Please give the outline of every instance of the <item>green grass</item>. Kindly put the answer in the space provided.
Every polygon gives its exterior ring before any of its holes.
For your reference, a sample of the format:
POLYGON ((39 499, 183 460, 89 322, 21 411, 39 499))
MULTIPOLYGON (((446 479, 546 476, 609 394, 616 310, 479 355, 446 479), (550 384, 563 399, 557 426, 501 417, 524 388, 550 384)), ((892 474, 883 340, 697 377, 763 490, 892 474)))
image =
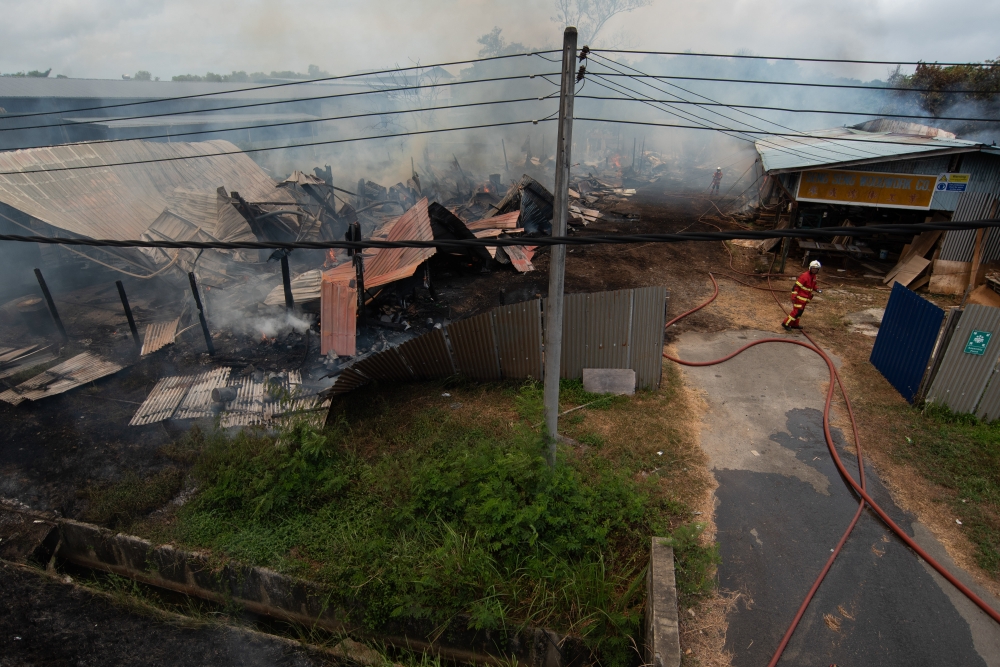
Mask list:
MULTIPOLYGON (((438 388, 386 387, 359 390, 335 406, 334 424, 322 432, 300 423, 278 437, 248 431, 233 437, 196 435, 177 452, 200 451, 191 470, 201 490, 163 530, 165 538, 329 584, 332 604, 348 612, 350 621, 374 630, 395 617, 426 619, 442 630, 463 614, 476 629, 514 628, 530 624, 582 635, 610 666, 635 663, 633 641, 639 642, 650 536, 673 533, 681 592, 685 600, 705 594, 713 584, 715 548, 701 545, 698 526, 687 526, 691 509, 665 492, 659 476, 644 473, 665 460, 644 449, 627 457, 604 454, 621 444, 590 431, 587 420, 575 422, 588 446, 584 452, 561 450, 557 468, 545 465, 543 439, 534 425, 541 420, 540 385, 532 383, 521 386, 444 385, 438 388), (455 397, 440 400, 441 388, 448 389, 455 397), (466 408, 460 410, 449 407, 458 398, 466 408)), ((592 410, 641 414, 641 401, 660 406, 670 390, 635 398, 589 396, 578 382, 563 385, 563 408, 595 401, 592 410)))
POLYGON ((1000 420, 985 424, 971 415, 953 413, 943 406, 928 403, 910 438, 896 447, 898 458, 914 463, 927 478, 953 492, 951 503, 956 516, 962 521, 964 531, 976 547, 976 557, 978 565, 995 577, 1000 573, 1000 420))
POLYGON ((85 519, 117 529, 129 529, 136 522, 152 511, 163 506, 181 490, 184 474, 180 469, 170 466, 144 479, 130 470, 117 482, 89 487, 85 493, 89 501, 89 505, 84 515, 85 519))

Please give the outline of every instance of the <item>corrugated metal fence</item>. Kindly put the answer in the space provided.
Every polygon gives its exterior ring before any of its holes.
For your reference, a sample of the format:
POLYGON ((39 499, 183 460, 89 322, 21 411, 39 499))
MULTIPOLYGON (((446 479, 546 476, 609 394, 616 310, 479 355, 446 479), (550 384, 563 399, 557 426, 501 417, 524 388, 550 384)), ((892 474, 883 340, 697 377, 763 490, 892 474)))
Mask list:
MULTIPOLYGON (((364 358, 342 372, 328 393, 334 395, 348 392, 370 381, 396 381, 441 378, 457 374, 481 381, 507 379, 543 378, 544 300, 536 300, 498 307, 480 315, 452 323, 394 347, 364 358)), ((638 388, 652 388, 660 384, 667 292, 665 287, 642 288, 585 294, 574 294, 565 296, 561 372, 562 378, 580 378, 583 368, 630 368, 635 370, 638 388)))
POLYGON ((897 282, 893 287, 870 358, 871 362, 908 402, 912 403, 919 389, 941 325, 944 311, 897 282))
POLYGON ((969 304, 965 309, 955 329, 927 395, 927 400, 947 405, 953 412, 966 413, 975 413, 982 418, 996 419, 1000 410, 1000 379, 996 372, 997 361, 1000 356, 1000 308, 969 304), (985 350, 980 354, 976 352, 979 347, 973 339, 974 332, 983 332, 989 334, 985 339, 985 350))

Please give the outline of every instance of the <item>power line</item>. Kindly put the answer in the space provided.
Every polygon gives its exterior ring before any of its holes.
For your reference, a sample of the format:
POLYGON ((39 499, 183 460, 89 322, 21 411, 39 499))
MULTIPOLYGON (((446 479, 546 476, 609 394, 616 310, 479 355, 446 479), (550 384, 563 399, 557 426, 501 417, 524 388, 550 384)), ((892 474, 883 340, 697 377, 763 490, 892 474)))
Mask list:
POLYGON ((840 59, 814 58, 728 54, 632 50, 610 49, 591 49, 590 53, 617 53, 626 54, 684 56, 766 60, 812 62, 866 64, 889 65, 915 65, 959 66, 982 67, 992 67, 994 63, 967 63, 957 62, 931 63, 923 61, 891 61, 840 59))
POLYGON ((1000 219, 958 222, 933 222, 914 224, 888 224, 859 227, 838 227, 811 229, 729 230, 718 232, 689 232, 679 233, 586 235, 582 236, 457 239, 383 241, 377 240, 360 241, 232 242, 214 241, 210 242, 155 240, 125 240, 9 235, 0 235, 1 241, 77 246, 132 248, 258 249, 362 249, 423 248, 442 249, 532 245, 537 246, 570 245, 574 246, 658 243, 700 242, 745 239, 755 240, 776 238, 817 239, 838 236, 867 237, 885 234, 892 235, 910 235, 934 230, 957 231, 990 227, 1000 227, 1000 219))
POLYGON ((72 142, 43 146, 27 146, 19 148, 7 148, 3 150, 21 150, 37 148, 50 148, 66 146, 103 144, 163 138, 174 138, 184 136, 210 134, 306 124, 352 119, 376 116, 386 116, 482 106, 529 102, 538 102, 552 97, 550 96, 466 103, 400 110, 372 112, 311 119, 239 126, 208 130, 199 130, 125 138, 72 142))
POLYGON ((994 94, 996 91, 982 90, 953 90, 922 88, 913 88, 843 84, 828 84, 818 83, 739 79, 669 75, 615 75, 637 78, 667 79, 737 83, 813 87, 851 89, 883 91, 922 92, 960 94, 994 94))
MULTIPOLYGON (((763 118, 745 111, 733 109, 734 111, 771 124, 779 128, 802 134, 800 131, 763 118)), ((669 82, 664 82, 669 86, 679 89, 691 95, 694 95, 710 102, 715 102, 717 101, 702 94, 687 89, 669 82)), ((757 130, 764 129, 743 121, 739 121, 731 117, 709 109, 710 112, 737 123, 741 122, 745 125, 757 130)), ((633 67, 625 65, 625 68, 643 76, 645 73, 633 67)), ((860 151, 873 156, 876 154, 856 148, 850 150, 860 151)), ((607 62, 614 62, 600 55, 595 57, 607 62)), ((830 152, 850 157, 853 157, 845 153, 831 150, 830 152)), ((644 84, 661 91, 666 92, 647 82, 643 81, 644 84)), ((805 142, 793 140, 797 143, 805 145, 805 142)), ((611 68, 620 73, 621 70, 611 68)), ((676 93, 667 93, 675 95, 679 97, 676 93)), ((604 67, 610 67, 608 64, 604 67)))
MULTIPOLYGON (((903 142, 895 142, 873 139, 838 137, 828 137, 816 135, 795 133, 786 133, 751 130, 737 130, 742 133, 755 135, 789 137, 804 139, 813 139, 821 141, 840 142, 851 142, 911 145, 903 142)), ((608 119, 575 117, 574 120, 581 121, 602 122, 684 129, 692 129, 720 131, 726 128, 721 128, 657 123, 646 121, 636 121, 617 119, 608 119)), ((954 148, 956 147, 944 145, 941 149, 954 148)), ((971 150, 974 146, 968 146, 971 150)), ((831 150, 824 147, 823 150, 831 150)))
POLYGON ((472 64, 489 61, 558 52, 550 50, 519 54, 502 55, 475 59, 453 61, 428 65, 422 65, 327 77, 255 86, 224 91, 220 91, 124 103, 120 103, 64 110, 5 115, 4 118, 14 118, 29 117, 71 113, 158 103, 215 96, 298 85, 388 74, 424 69, 428 70, 436 68, 464 64, 472 64))
POLYGON ((377 89, 312 97, 298 98, 226 106, 209 109, 196 109, 112 118, 97 118, 92 121, 56 123, 40 125, 8 128, 0 128, 0 132, 18 131, 59 127, 77 127, 97 123, 167 117, 194 114, 205 114, 221 111, 304 102, 378 94, 473 84, 534 78, 547 76, 547 74, 527 74, 431 84, 425 84, 384 89, 377 89))
MULTIPOLYGON (((786 146, 783 147, 779 145, 771 143, 765 142, 763 143, 768 143, 771 147, 779 151, 788 153, 803 158, 810 157, 802 153, 798 152, 793 148, 786 146)), ((657 86, 640 79, 640 82, 660 92, 670 94, 679 97, 676 93, 672 93, 665 90, 657 86)), ((742 122, 737 120, 713 110, 709 109, 710 112, 737 123, 742 122)), ((831 152, 840 154, 853 159, 857 159, 857 156, 848 154, 833 150, 831 152)), ((680 89, 691 94, 696 94, 698 93, 693 93, 668 82, 666 84, 680 89)), ((761 129, 743 121, 743 124, 748 125, 756 130, 761 130, 761 129)), ((740 132, 749 133, 742 130, 738 130, 730 128, 726 128, 734 132, 740 132)), ((621 71, 614 68, 610 68, 613 69, 621 75, 621 71)), ((702 120, 709 122, 708 120, 702 117, 698 117, 702 120)), ((599 76, 603 78, 603 74, 597 74, 594 76, 599 76)), ((795 141, 796 143, 800 143, 805 145, 805 142, 795 141)), ((608 60, 600 56, 597 57, 603 60, 608 60)), ((633 68, 628 67, 634 71, 639 72, 633 68)), ((754 141, 751 139, 743 139, 749 141, 754 141)), ((607 64, 605 67, 609 67, 607 64)), ((704 99, 710 99, 709 97, 704 99)), ((785 129, 791 129, 790 127, 785 129)), ((705 97, 700 95, 699 95, 701 97, 705 97)))
POLYGON ((372 136, 310 142, 280 146, 253 148, 188 156, 181 156, 90 165, 81 165, 32 170, 0 172, 0 176, 6 176, 81 170, 189 160, 232 155, 254 153, 328 145, 438 133, 528 124, 536 124, 551 120, 551 116, 539 119, 491 123, 458 127, 423 130, 372 136))
MULTIPOLYGON (((826 110, 814 109, 795 109, 791 108, 729 103, 714 103, 674 100, 649 100, 659 102, 669 102, 673 104, 702 106, 706 107, 719 106, 737 109, 746 109, 769 110, 796 113, 831 114, 861 116, 874 116, 898 118, 908 118, 935 121, 942 120, 980 122, 1000 122, 1000 118, 981 118, 938 116, 926 116, 910 114, 901 114, 865 111, 826 110)), ((611 101, 636 101, 626 97, 614 97, 577 95, 576 99, 589 99, 611 101)))

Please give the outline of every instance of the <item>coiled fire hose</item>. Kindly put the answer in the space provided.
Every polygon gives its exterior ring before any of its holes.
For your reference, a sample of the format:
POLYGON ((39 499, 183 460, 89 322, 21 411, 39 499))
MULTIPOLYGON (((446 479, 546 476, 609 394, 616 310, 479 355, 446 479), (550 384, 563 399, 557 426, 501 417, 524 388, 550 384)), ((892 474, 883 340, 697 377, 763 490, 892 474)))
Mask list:
MULTIPOLYGON (((673 357, 664 352, 663 357, 677 364, 694 367, 702 367, 716 365, 729 360, 754 346, 767 343, 777 343, 798 345, 814 352, 822 358, 828 367, 830 378, 823 414, 823 426, 824 436, 833 461, 842 477, 859 497, 859 508, 805 597, 767 667, 775 667, 816 592, 860 518, 866 505, 872 509, 888 528, 919 556, 995 621, 1000 622, 1000 614, 956 578, 925 551, 899 526, 888 515, 871 497, 866 490, 862 449, 854 413, 842 380, 832 360, 808 334, 803 331, 809 342, 789 338, 773 337, 760 339, 747 344, 725 356, 711 361, 697 362, 688 361, 673 357), (857 453, 860 483, 851 476, 843 464, 832 437, 829 422, 835 384, 839 386, 849 414, 857 453)), ((712 303, 718 296, 719 288, 714 276, 709 272, 714 288, 712 296, 703 303, 675 317, 666 324, 667 328, 686 317, 712 303)))

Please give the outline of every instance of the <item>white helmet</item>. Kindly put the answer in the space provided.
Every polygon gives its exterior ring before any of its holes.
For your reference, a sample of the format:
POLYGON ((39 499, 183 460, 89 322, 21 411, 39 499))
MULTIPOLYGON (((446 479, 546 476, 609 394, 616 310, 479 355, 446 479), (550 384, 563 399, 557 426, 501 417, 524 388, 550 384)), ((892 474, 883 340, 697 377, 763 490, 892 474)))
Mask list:
POLYGON ((810 262, 809 267, 811 269, 815 268, 816 269, 820 269, 821 265, 819 261, 818 260, 814 260, 810 262))

